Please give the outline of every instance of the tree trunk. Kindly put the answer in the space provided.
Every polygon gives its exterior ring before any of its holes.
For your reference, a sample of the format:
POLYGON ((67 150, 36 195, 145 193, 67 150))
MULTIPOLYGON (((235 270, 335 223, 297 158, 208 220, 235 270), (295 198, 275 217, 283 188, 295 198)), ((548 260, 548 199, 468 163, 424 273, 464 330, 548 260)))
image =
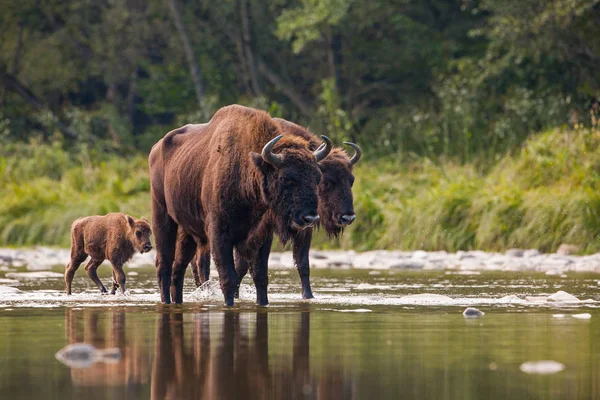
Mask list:
POLYGON ((247 0, 241 0, 241 5, 242 31, 242 35, 244 46, 244 50, 247 62, 250 79, 251 86, 255 95, 259 96, 262 94, 258 82, 255 62, 251 46, 251 37, 249 27, 248 8, 248 4, 247 0))
POLYGON ((169 0, 168 3, 171 14, 177 30, 182 42, 188 63, 190 72, 193 82, 199 106, 202 107, 203 99, 203 85, 199 67, 187 32, 183 23, 179 9, 178 10, 177 0, 169 0))

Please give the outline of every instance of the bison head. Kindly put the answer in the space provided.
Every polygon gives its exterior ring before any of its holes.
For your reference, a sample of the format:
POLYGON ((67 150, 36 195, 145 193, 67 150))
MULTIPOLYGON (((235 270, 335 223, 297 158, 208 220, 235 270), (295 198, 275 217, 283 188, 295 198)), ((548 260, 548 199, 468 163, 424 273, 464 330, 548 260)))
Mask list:
MULTIPOLYGON (((322 178, 319 184, 318 190, 319 200, 319 214, 321 217, 321 223, 327 233, 332 236, 337 236, 342 232, 343 228, 351 224, 355 218, 353 203, 352 187, 355 179, 352 173, 353 166, 358 162, 362 154, 360 147, 353 143, 344 142, 355 150, 355 154, 350 158, 342 148, 336 148, 332 150, 330 155, 319 164, 322 174, 322 178)), ((323 148, 324 143, 318 150, 323 148)))
POLYGON ((283 242, 287 241, 292 230, 300 230, 310 227, 317 223, 319 219, 318 208, 318 186, 322 175, 318 165, 331 151, 331 141, 324 135, 325 147, 313 152, 308 149, 308 143, 303 139, 290 135, 286 135, 284 140, 281 134, 265 145, 261 154, 252 152, 251 157, 262 177, 261 191, 264 202, 268 205, 275 220, 278 235, 283 242))
POLYGON ((130 230, 129 238, 135 249, 141 253, 149 252, 153 248, 150 240, 152 233, 150 225, 146 218, 136 219, 130 216, 127 216, 127 220, 130 230))

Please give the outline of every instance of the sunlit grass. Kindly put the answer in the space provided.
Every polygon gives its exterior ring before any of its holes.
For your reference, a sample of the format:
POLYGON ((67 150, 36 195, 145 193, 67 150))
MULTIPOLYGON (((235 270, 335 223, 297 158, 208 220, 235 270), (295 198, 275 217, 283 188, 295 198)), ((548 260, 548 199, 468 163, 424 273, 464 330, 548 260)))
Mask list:
MULTIPOLYGON (((553 251, 562 243, 578 244, 586 252, 600 251, 600 176, 600 129, 561 130, 557 129, 535 136, 526 142, 521 150, 490 165, 459 165, 450 161, 431 161, 425 158, 402 163, 391 157, 361 162, 357 169, 354 190, 356 221, 337 242, 332 242, 322 233, 315 235, 314 246, 320 248, 339 247, 358 250, 385 249, 464 250, 473 249, 500 250, 512 247, 537 248, 543 251, 553 251)), ((113 156, 89 156, 84 152, 75 155, 66 153, 60 147, 37 144, 0 153, 0 245, 22 246, 38 244, 68 246, 70 224, 79 216, 121 211, 137 216, 150 216, 149 181, 146 156, 140 155, 124 158, 113 156)))

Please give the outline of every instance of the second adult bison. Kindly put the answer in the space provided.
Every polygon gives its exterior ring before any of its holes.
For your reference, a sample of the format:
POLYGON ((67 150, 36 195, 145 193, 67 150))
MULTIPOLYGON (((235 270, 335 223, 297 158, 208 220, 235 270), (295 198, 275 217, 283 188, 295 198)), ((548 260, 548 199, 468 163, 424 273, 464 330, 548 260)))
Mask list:
MULTIPOLYGON (((157 276, 162 303, 182 302, 183 281, 186 269, 197 248, 209 245, 217 268, 226 305, 233 305, 238 282, 233 255, 234 248, 248 260, 259 260, 264 249, 263 218, 268 212, 280 239, 285 242, 293 231, 310 227, 318 221, 317 186, 322 177, 318 162, 325 158, 331 149, 329 144, 323 149, 311 152, 308 142, 300 137, 282 134, 280 127, 265 112, 235 105, 221 108, 201 130, 191 125, 170 132, 154 146, 149 157, 152 204, 152 220, 157 252, 156 260, 157 276), (175 258, 175 253, 178 235, 180 247, 175 258)), ((252 270, 257 292, 257 304, 267 304, 267 279, 266 265, 252 270)))
MULTIPOLYGON (((330 153, 319 165, 322 172, 322 178, 318 186, 320 224, 330 236, 337 237, 345 227, 351 224, 355 218, 353 203, 352 188, 354 181, 352 171, 355 164, 360 160, 362 151, 355 143, 345 142, 356 151, 352 158, 341 148, 334 147, 330 153)), ((309 251, 312 239, 312 227, 303 230, 293 232, 292 236, 294 261, 301 279, 302 289, 302 298, 307 299, 313 298, 309 276, 310 272, 309 261, 309 251)), ((206 248, 200 248, 191 263, 197 287, 209 278, 210 260, 210 250, 206 248)), ((298 136, 309 142, 310 149, 317 149, 319 145, 323 146, 315 135, 306 129, 296 124, 280 118, 273 119, 279 125, 284 134, 298 136)), ((238 284, 252 267, 253 260, 248 260, 239 252, 235 259, 238 284)), ((257 263, 266 265, 272 240, 272 234, 266 234, 264 238, 262 255, 265 259, 257 263)), ((263 223, 270 225, 268 213, 263 223)))

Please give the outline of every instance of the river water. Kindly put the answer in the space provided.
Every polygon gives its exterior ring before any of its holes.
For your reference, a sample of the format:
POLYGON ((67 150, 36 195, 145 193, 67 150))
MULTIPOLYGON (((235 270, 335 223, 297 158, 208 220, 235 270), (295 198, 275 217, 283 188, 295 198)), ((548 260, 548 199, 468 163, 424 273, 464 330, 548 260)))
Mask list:
MULTIPOLYGON (((570 274, 564 277, 514 273, 465 275, 446 272, 398 272, 388 271, 314 270, 312 279, 316 300, 301 302, 299 280, 294 270, 270 271, 270 307, 256 308, 250 279, 242 287, 241 298, 233 309, 224 309, 216 280, 195 291, 188 277, 183 306, 165 306, 158 304, 153 267, 137 269, 128 277, 129 295, 101 296, 81 269, 74 280, 72 297, 64 295, 60 268, 44 277, 19 269, 0 272, 0 399, 226 399, 231 398, 266 399, 593 399, 600 398, 600 312, 598 275, 570 274), (122 358, 115 363, 98 362, 87 368, 70 368, 56 359, 55 354, 68 343, 85 342, 101 348, 119 347, 122 358), (564 365, 564 370, 553 374, 527 374, 519 369, 525 361, 553 360, 564 365), (569 292, 584 302, 547 301, 546 297, 559 291, 569 292), (465 319, 461 314, 466 306, 475 306, 486 313, 483 318, 465 319), (592 315, 587 320, 572 317, 582 312, 592 315)), ((105 284, 109 282, 110 269, 103 267, 99 272, 105 284)))

